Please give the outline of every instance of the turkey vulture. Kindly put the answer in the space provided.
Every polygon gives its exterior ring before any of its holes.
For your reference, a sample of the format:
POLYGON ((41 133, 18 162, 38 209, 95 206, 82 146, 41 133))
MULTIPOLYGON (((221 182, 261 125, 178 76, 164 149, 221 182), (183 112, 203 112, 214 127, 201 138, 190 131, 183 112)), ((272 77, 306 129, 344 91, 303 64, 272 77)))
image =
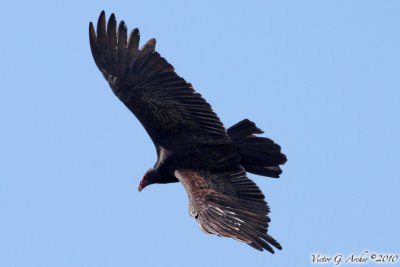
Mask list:
POLYGON ((194 90, 191 84, 187 82, 175 72, 174 67, 155 51, 156 39, 151 39, 139 50, 140 31, 136 28, 128 36, 126 24, 122 20, 117 27, 115 15, 111 15, 107 24, 104 11, 102 11, 98 20, 96 32, 92 23, 89 24, 89 36, 92 55, 97 66, 115 94, 140 121, 154 143, 158 158, 153 168, 147 171, 139 185, 139 191, 151 184, 181 182, 188 193, 190 215, 196 219, 201 229, 207 233, 237 239, 261 251, 266 250, 275 253, 271 246, 281 250, 281 245, 266 232, 270 221, 268 216, 269 208, 259 187, 247 177, 246 172, 276 178, 282 173, 279 165, 286 163, 286 156, 281 153, 281 148, 270 139, 256 136, 264 132, 248 119, 243 120, 226 130, 218 117, 202 96, 194 90))

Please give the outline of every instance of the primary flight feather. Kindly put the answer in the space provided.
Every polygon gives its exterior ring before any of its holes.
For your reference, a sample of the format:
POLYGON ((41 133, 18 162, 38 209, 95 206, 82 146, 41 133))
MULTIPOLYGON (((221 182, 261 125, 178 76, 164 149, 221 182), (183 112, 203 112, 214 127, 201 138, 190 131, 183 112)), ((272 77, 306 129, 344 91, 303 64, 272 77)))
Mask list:
POLYGON ((151 138, 156 148, 158 158, 153 168, 146 172, 139 185, 139 191, 151 184, 181 182, 188 193, 190 214, 195 217, 200 227, 204 232, 232 238, 242 241, 259 250, 267 250, 273 253, 273 247, 281 250, 281 245, 267 233, 269 221, 269 208, 259 187, 246 176, 246 172, 277 178, 282 172, 279 165, 286 163, 286 156, 281 153, 281 148, 270 139, 256 136, 263 133, 254 123, 246 119, 239 122, 227 130, 211 107, 194 88, 175 72, 174 68, 155 50, 156 40, 152 39, 139 49, 140 34, 137 28, 132 31, 128 37, 126 25, 122 20, 117 27, 116 16, 112 14, 107 23, 104 10, 98 19, 97 32, 91 22, 89 26, 89 35, 91 51, 96 64, 114 93, 139 120, 151 138))

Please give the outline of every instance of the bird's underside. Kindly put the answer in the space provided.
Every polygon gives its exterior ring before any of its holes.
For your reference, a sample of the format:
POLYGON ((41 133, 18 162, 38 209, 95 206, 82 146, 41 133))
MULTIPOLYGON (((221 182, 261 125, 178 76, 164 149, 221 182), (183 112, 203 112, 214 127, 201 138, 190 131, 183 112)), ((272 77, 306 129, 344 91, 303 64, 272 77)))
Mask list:
POLYGON ((118 26, 113 13, 106 23, 104 10, 100 15, 96 32, 91 22, 89 28, 90 45, 95 62, 115 94, 139 120, 146 130, 154 143, 158 154, 158 160, 153 171, 151 183, 166 183, 161 180, 169 175, 171 182, 180 181, 188 193, 190 214, 195 217, 202 230, 208 233, 240 240, 257 249, 274 252, 271 246, 281 250, 280 244, 267 233, 270 218, 268 217, 269 209, 263 194, 256 184, 246 176, 246 171, 266 176, 278 177, 281 172, 279 165, 285 162, 286 158, 280 151, 280 147, 268 138, 255 137, 262 132, 250 121, 244 120, 227 131, 208 103, 181 77, 177 75, 174 69, 155 49, 155 39, 151 39, 139 50, 139 29, 134 29, 128 38, 127 29, 123 20, 118 26))

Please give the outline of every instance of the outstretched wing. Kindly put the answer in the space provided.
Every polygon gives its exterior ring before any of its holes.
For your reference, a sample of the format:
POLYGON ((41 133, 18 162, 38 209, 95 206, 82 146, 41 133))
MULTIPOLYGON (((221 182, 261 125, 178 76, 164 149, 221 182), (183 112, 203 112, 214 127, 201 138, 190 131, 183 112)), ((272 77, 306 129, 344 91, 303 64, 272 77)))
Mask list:
POLYGON ((261 251, 264 249, 274 253, 271 245, 280 250, 281 246, 278 242, 267 233, 268 225, 270 219, 268 216, 269 210, 263 194, 255 183, 246 177, 244 169, 239 165, 236 170, 225 171, 191 170, 188 169, 176 170, 175 175, 182 183, 188 193, 190 204, 189 210, 191 215, 195 217, 198 222, 201 229, 207 233, 233 238, 242 241, 255 248, 261 251))
POLYGON ((105 11, 100 14, 97 26, 97 35, 91 22, 89 26, 90 46, 96 64, 116 95, 135 115, 143 125, 155 144, 168 149, 179 145, 204 143, 209 144, 225 144, 231 142, 223 125, 208 103, 182 78, 176 74, 172 65, 167 62, 155 49, 156 39, 150 40, 139 50, 139 29, 133 29, 128 40, 126 24, 122 20, 117 28, 114 13, 110 17, 106 27, 105 11))

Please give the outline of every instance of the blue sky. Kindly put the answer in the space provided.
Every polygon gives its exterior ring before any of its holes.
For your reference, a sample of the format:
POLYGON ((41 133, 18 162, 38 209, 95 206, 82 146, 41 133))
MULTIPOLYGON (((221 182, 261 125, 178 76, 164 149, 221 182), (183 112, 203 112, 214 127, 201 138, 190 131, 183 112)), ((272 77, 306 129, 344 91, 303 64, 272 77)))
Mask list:
POLYGON ((311 254, 318 252, 327 255, 360 253, 365 250, 387 253, 399 253, 399 247, 400 127, 400 48, 400 2, 396 1, 279 1, 201 1, 190 3, 186 1, 71 1, 60 3, 53 1, 4 1, 0 4, 2 88, 0 102, 0 208, 0 266, 60 267, 107 266, 302 266, 309 266, 311 254), (270 232, 285 248, 274 255, 259 252, 239 242, 203 234, 188 213, 188 198, 181 184, 151 186, 141 193, 137 193, 137 185, 145 171, 154 164, 156 157, 153 145, 141 125, 113 94, 97 69, 90 53, 87 30, 89 21, 95 21, 103 8, 109 16, 114 11, 118 20, 124 19, 130 29, 139 26, 143 42, 153 37, 157 39, 157 50, 210 102, 227 127, 244 118, 251 119, 282 147, 289 159, 281 178, 277 180, 249 175, 264 191, 272 210, 270 232))

